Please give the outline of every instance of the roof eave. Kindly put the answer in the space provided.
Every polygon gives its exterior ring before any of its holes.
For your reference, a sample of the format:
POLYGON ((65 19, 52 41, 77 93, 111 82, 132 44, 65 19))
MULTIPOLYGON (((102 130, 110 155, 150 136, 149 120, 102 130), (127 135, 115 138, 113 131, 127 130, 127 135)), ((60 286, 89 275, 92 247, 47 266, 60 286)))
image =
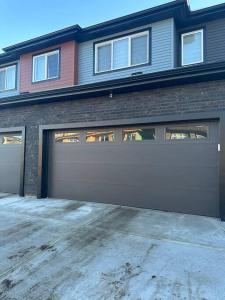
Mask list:
POLYGON ((19 55, 10 53, 11 54, 4 53, 2 54, 0 54, 0 65, 8 64, 13 63, 13 62, 18 60, 19 59, 19 55))
POLYGON ((193 11, 189 10, 188 14, 186 18, 178 18, 177 21, 181 27, 189 26, 206 22, 211 21, 218 19, 224 18, 225 14, 225 4, 223 3, 221 4, 212 6, 204 8, 199 10, 193 11))
POLYGON ((77 33, 82 29, 77 25, 64 29, 39 37, 20 43, 7 47, 3 48, 4 53, 15 53, 19 54, 24 53, 31 51, 36 50, 53 45, 75 39, 77 33))

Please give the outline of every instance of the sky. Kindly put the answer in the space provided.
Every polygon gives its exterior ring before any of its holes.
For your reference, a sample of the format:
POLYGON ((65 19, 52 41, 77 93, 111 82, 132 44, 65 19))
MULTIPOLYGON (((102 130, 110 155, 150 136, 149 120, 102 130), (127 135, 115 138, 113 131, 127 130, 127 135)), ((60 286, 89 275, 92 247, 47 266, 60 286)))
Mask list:
MULTIPOLYGON (((169 2, 168 0, 36 0, 0 0, 0 10, 1 14, 0 21, 0 50, 5 47, 60 29, 76 24, 78 24, 82 27, 88 26, 112 19, 155 6, 169 2)), ((191 9, 194 10, 221 3, 225 3, 225 0, 189 0, 191 9)))

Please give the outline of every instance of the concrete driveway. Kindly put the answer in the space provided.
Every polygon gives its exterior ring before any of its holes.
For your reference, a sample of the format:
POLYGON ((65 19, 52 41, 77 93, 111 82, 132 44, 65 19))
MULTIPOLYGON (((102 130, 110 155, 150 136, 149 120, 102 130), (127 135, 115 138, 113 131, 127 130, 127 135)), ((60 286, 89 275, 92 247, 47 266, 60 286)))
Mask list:
POLYGON ((220 300, 225 299, 225 225, 216 219, 178 214, 91 203, 52 199, 38 200, 34 198, 21 198, 13 196, 0 195, 0 299, 8 299, 35 300, 44 299, 48 300, 59 299, 69 300, 96 299, 130 299, 134 300, 147 299, 155 300, 186 299, 210 299, 220 300))

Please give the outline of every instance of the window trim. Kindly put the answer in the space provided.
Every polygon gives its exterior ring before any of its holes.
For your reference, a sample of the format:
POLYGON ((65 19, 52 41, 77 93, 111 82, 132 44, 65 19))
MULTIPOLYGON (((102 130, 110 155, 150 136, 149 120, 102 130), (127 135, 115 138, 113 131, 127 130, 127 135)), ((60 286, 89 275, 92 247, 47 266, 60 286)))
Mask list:
POLYGON ((128 69, 140 66, 146 65, 150 63, 151 56, 150 51, 151 29, 146 29, 148 30, 141 31, 134 33, 120 36, 116 38, 100 42, 96 42, 94 45, 94 75, 97 75, 116 71, 121 70, 128 69), (136 38, 139 37, 144 36, 147 35, 147 59, 145 62, 138 64, 132 64, 131 61, 131 42, 132 38, 136 38), (116 42, 124 39, 128 39, 128 65, 124 67, 117 68, 113 68, 113 44, 116 42), (106 45, 111 45, 111 66, 110 70, 98 71, 98 48, 104 46, 108 46, 106 45))
POLYGON ((33 55, 32 62, 32 83, 37 83, 50 80, 55 80, 60 78, 60 49, 56 49, 51 51, 42 53, 41 54, 33 55), (56 54, 57 53, 58 55, 58 74, 57 76, 48 78, 47 75, 48 59, 46 59, 49 56, 56 54), (40 80, 35 80, 35 59, 42 56, 46 57, 45 58, 45 78, 40 80))
POLYGON ((183 33, 181 35, 181 65, 184 66, 195 65, 193 64, 203 63, 204 61, 204 28, 200 29, 183 33), (197 61, 190 63, 184 63, 184 38, 189 35, 193 34, 197 34, 195 33, 201 33, 201 59, 198 61, 197 61))
MULTIPOLYGON (((17 90, 17 63, 16 63, 2 67, 0 67, 0 72, 3 71, 7 71, 9 68, 14 67, 15 67, 15 83, 14 88, 6 88, 2 90, 0 88, 0 93, 8 92, 9 91, 13 91, 17 90)), ((5 88, 7 84, 7 76, 5 76, 5 88)))

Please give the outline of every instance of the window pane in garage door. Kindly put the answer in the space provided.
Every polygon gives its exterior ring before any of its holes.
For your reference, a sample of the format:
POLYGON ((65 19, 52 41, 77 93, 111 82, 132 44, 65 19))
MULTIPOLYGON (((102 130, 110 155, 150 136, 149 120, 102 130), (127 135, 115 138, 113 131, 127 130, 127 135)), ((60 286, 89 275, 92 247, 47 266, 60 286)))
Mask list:
POLYGON ((62 132, 60 133, 56 133, 55 136, 55 141, 61 143, 76 143, 80 141, 80 134, 76 132, 62 132))
POLYGON ((187 139, 196 140, 203 139, 207 139, 208 135, 208 126, 204 125, 176 125, 178 126, 174 126, 168 127, 166 129, 166 140, 183 140, 187 139))
POLYGON ((20 144, 22 144, 22 136, 18 135, 6 134, 8 135, 0 135, 0 143, 4 145, 20 144))
POLYGON ((139 141, 150 140, 154 140, 155 138, 155 128, 130 128, 132 129, 127 129, 123 130, 122 135, 123 142, 124 141, 139 141))
POLYGON ((100 142, 114 142, 115 140, 115 135, 113 131, 89 131, 91 132, 87 132, 86 137, 86 141, 87 143, 100 142))

